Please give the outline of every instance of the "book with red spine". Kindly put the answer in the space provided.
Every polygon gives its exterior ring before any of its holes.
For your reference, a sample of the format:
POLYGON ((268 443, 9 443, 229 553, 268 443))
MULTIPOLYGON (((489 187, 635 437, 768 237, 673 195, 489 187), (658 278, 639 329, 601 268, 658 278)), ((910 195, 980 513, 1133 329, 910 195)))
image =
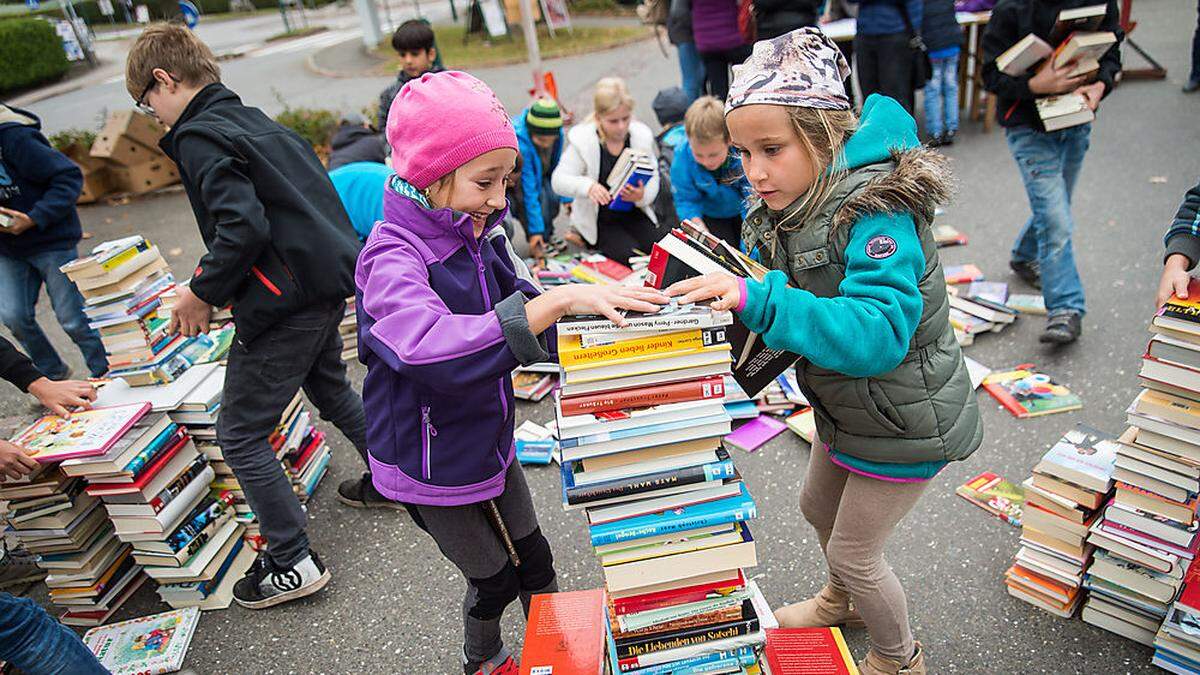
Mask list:
POLYGON ((1194 613, 1200 614, 1200 563, 1195 558, 1187 569, 1183 581, 1182 590, 1176 600, 1176 604, 1181 605, 1194 613))
POLYGON ((308 464, 315 455, 318 450, 323 444, 325 437, 325 433, 321 431, 315 431, 311 436, 307 444, 302 447, 294 462, 290 462, 289 470, 294 476, 303 473, 308 464))
POLYGON ((681 588, 612 599, 613 612, 620 615, 662 608, 684 603, 701 601, 715 594, 724 594, 745 586, 745 577, 740 569, 734 578, 726 578, 681 588))
POLYGON ((171 460, 177 453, 191 441, 189 436, 185 433, 176 438, 168 449, 163 452, 132 482, 122 483, 98 483, 90 484, 84 489, 88 495, 99 496, 140 492, 171 460))
POLYGON ((579 263, 583 266, 593 270, 615 281, 621 281, 633 273, 633 270, 627 266, 615 260, 606 257, 595 255, 583 260, 579 263))
POLYGON ((560 402, 562 414, 566 416, 585 414, 595 414, 625 409, 691 401, 724 398, 725 392, 723 375, 717 375, 697 379, 652 386, 642 387, 562 398, 560 402))

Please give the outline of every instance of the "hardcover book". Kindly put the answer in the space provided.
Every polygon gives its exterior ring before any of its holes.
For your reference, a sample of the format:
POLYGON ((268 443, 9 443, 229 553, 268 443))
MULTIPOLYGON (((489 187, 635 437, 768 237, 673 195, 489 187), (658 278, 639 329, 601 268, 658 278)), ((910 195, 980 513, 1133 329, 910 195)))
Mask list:
POLYGON ((36 461, 44 463, 55 462, 72 458, 102 455, 120 439, 152 407, 147 403, 136 403, 127 405, 78 411, 65 419, 56 415, 47 415, 36 421, 12 440, 14 444, 32 451, 31 455, 36 461))
POLYGON ((982 385, 985 390, 1013 415, 1019 418, 1031 417, 1077 410, 1082 407, 1082 400, 1065 386, 1056 382, 1049 376, 1039 372, 1032 364, 1021 364, 1008 371, 996 371, 984 378, 982 385))
POLYGON ((550 675, 560 673, 570 675, 603 675, 605 669, 606 623, 606 602, 604 589, 534 595, 531 601, 521 660, 520 675, 550 675))
POLYGON ((85 634, 84 641, 97 657, 101 664, 115 675, 155 675, 174 672, 181 668, 199 617, 199 609, 189 608, 134 619, 92 629, 85 634))
POLYGON ((764 654, 771 675, 858 675, 858 669, 839 628, 766 628, 766 643, 764 654))

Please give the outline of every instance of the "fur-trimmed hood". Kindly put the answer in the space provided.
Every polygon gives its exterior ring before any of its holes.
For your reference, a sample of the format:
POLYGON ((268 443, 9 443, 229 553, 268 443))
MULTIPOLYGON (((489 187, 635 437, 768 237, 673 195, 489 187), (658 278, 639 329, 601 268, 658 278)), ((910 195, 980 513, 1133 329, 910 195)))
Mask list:
POLYGON ((865 187, 841 206, 835 214, 833 224, 835 228, 849 225, 863 216, 872 214, 906 212, 914 214, 919 225, 932 222, 936 206, 946 202, 951 195, 953 183, 948 159, 939 153, 924 147, 918 147, 900 151, 892 150, 891 155, 895 167, 892 171, 869 181, 865 187))

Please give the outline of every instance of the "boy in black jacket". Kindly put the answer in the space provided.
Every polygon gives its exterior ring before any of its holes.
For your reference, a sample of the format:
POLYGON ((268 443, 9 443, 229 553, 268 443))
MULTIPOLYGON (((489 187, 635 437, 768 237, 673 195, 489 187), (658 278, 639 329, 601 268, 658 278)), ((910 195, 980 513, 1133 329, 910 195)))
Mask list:
POLYGON ((159 144, 176 162, 208 252, 200 260, 187 287, 181 285, 170 328, 191 336, 208 330, 212 307, 231 304, 237 335, 229 354, 221 414, 217 426, 218 440, 257 517, 270 548, 234 588, 234 599, 251 610, 268 607, 316 593, 328 582, 329 573, 309 546, 305 530, 305 514, 267 439, 300 386, 325 419, 334 423, 365 458, 365 421, 361 398, 352 390, 341 358, 342 342, 338 330, 346 298, 354 293, 353 270, 360 244, 324 167, 306 142, 256 109, 243 105, 237 95, 219 83, 219 71, 211 51, 193 33, 177 23, 148 26, 127 56, 126 87, 137 103, 172 129, 159 144))
POLYGON ((391 44, 400 57, 400 67, 395 80, 381 92, 377 112, 376 127, 381 134, 386 130, 387 117, 394 99, 404 85, 428 72, 440 72, 444 70, 438 61, 435 34, 429 22, 423 19, 412 19, 404 22, 398 26, 392 37, 391 44))
POLYGON ((1200 260, 1200 182, 1187 192, 1164 238, 1166 250, 1164 256, 1164 269, 1157 292, 1157 306, 1161 307, 1173 294, 1186 300, 1189 296, 1188 285, 1191 277, 1190 272, 1200 260))
POLYGON ((1065 345, 1079 338, 1085 306, 1084 290, 1075 263, 1071 237, 1074 224, 1071 212, 1071 196, 1089 144, 1091 122, 1046 133, 1035 108, 1035 98, 1075 92, 1083 96, 1093 111, 1113 87, 1114 79, 1121 70, 1119 43, 1122 37, 1117 0, 1107 0, 1107 11, 1098 30, 1116 33, 1118 41, 1102 56, 1093 83, 1086 77, 1071 77, 1074 62, 1057 68, 1049 58, 1033 72, 1014 77, 1000 71, 995 64, 996 57, 1031 33, 1049 42, 1060 11, 1094 4, 1096 0, 1002 0, 995 6, 983 40, 984 86, 998 97, 997 118, 1005 129, 1008 145, 1021 173, 1033 214, 1021 230, 1011 253, 1010 266, 1017 276, 1043 292, 1049 319, 1039 341, 1065 345))

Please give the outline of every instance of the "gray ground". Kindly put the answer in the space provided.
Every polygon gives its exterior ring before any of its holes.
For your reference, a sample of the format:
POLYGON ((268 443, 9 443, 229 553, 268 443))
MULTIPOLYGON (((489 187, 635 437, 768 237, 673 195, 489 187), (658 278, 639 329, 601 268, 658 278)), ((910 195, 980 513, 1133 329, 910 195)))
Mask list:
MULTIPOLYGON (((1038 345, 1039 318, 1023 318, 1004 334, 982 336, 968 354, 994 368, 1033 360, 1083 395, 1084 411, 1018 422, 980 393, 986 431, 985 445, 968 461, 947 468, 890 542, 889 559, 907 588, 912 622, 934 672, 1149 672, 1150 650, 1080 622, 1057 620, 1007 596, 1001 578, 1015 550, 1019 532, 956 498, 952 488, 981 470, 993 470, 1017 481, 1026 476, 1039 456, 1064 431, 1079 420, 1117 434, 1122 430, 1123 410, 1137 391, 1136 378, 1160 262, 1161 234, 1183 193, 1200 176, 1200 97, 1179 94, 1196 14, 1193 2, 1145 0, 1137 4, 1138 40, 1172 71, 1167 82, 1127 82, 1103 106, 1076 197, 1076 250, 1090 301, 1083 339, 1075 346, 1054 352, 1038 345)), ((354 511, 334 501, 335 483, 360 473, 360 462, 345 440, 333 433, 335 464, 309 507, 312 540, 335 576, 319 597, 259 613, 236 609, 204 615, 186 665, 198 672, 456 672, 462 580, 404 513, 354 511)), ((786 434, 754 454, 739 453, 735 458, 758 504, 759 566, 753 570, 772 605, 807 597, 823 583, 824 567, 813 533, 799 515, 796 496, 809 452, 794 435, 786 434)), ((1001 132, 982 134, 979 125, 965 122, 958 144, 949 149, 961 187, 942 219, 969 233, 971 245, 942 251, 947 263, 975 262, 993 279, 1013 281, 1006 272, 1007 248, 1029 211, 1001 132)), ((294 54, 230 61, 224 67, 230 83, 252 104, 273 107, 269 86, 286 87, 289 102, 354 107, 373 100, 382 80, 319 79, 297 67, 294 54)), ((202 249, 182 193, 150 197, 123 206, 93 206, 80 209, 87 230, 99 241, 138 231, 156 240, 179 272, 189 270, 202 249)), ((648 42, 614 51, 552 63, 567 99, 586 111, 586 90, 599 76, 615 72, 630 79, 643 119, 653 119, 647 106, 655 91, 676 81, 677 67, 648 42)), ((526 470, 546 533, 552 543, 564 589, 596 587, 602 582, 579 513, 565 514, 558 505, 559 479, 553 467, 526 470)), ((88 90, 36 104, 35 111, 62 120, 77 119, 108 92, 88 90)), ((527 75, 520 66, 480 72, 512 109, 521 104, 527 75)), ((144 589, 122 613, 123 618, 161 610, 154 592, 144 589)), ((0 408, 4 416, 28 414, 29 406, 10 389, 1 389, 0 408)), ((43 321, 78 371, 81 362, 43 305, 43 321)), ((543 422, 553 416, 549 404, 521 404, 519 415, 543 422)), ((511 644, 517 645, 524 628, 518 610, 510 610, 505 626, 511 644)), ((850 632, 851 647, 860 657, 866 648, 866 634, 850 632)), ((111 106, 128 104, 110 94, 111 106)))

